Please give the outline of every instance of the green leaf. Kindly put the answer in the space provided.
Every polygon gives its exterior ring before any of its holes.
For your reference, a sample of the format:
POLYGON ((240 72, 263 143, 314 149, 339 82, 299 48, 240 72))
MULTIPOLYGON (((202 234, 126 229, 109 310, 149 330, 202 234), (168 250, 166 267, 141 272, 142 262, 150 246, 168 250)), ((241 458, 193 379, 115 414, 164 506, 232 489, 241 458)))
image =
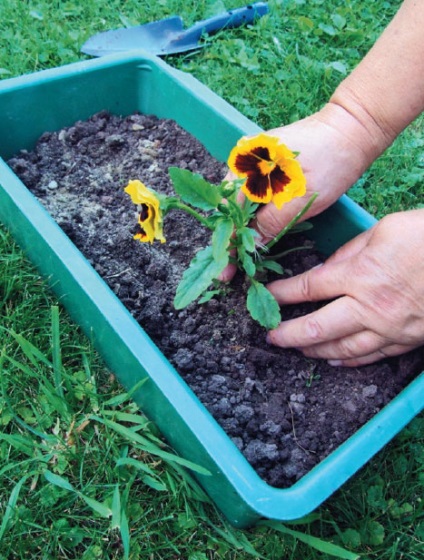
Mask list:
POLYGON ((284 268, 278 262, 271 260, 263 260, 261 263, 261 268, 264 269, 270 270, 278 274, 283 274, 284 272, 284 268))
POLYGON ((258 233, 254 229, 245 227, 239 229, 238 234, 241 240, 243 245, 248 252, 254 252, 256 247, 255 238, 258 237, 258 233))
POLYGON ((209 211, 216 208, 222 199, 218 188, 206 181, 203 177, 188 170, 172 167, 169 170, 169 174, 173 183, 174 189, 184 202, 202 210, 209 211))
POLYGON ((230 218, 224 217, 217 220, 215 224, 215 228, 212 237, 213 258, 218 262, 225 258, 224 253, 227 253, 230 240, 234 230, 234 223, 230 218))
POLYGON ((152 477, 148 475, 145 475, 141 477, 141 481, 149 487, 157 491, 163 492, 168 490, 167 485, 162 482, 158 480, 154 477, 152 477))
POLYGON ((253 319, 259 322, 264 327, 268 329, 276 328, 280 322, 281 318, 279 306, 277 302, 270 292, 266 289, 264 285, 257 281, 253 280, 247 294, 247 308, 253 319))
POLYGON ((256 272, 256 266, 254 261, 252 257, 249 253, 248 254, 243 246, 238 248, 238 256, 247 275, 251 278, 253 278, 256 272))
POLYGON ((351 548, 358 548, 361 546, 362 542, 361 537, 359 532, 353 529, 346 529, 346 530, 342 532, 341 536, 342 536, 343 543, 347 546, 351 548))
POLYGON ((370 520, 366 525, 365 529, 363 533, 363 539, 364 543, 374 546, 380 545, 384 542, 385 536, 385 530, 383 526, 378 522, 374 520, 370 520))
POLYGON ((336 28, 340 30, 344 28, 346 25, 346 18, 339 14, 333 14, 331 17, 332 21, 336 28))
POLYGON ((204 293, 198 301, 199 304, 204 304, 211 300, 214 296, 222 294, 220 290, 209 290, 205 292, 204 293))
POLYGON ((414 510, 413 506, 408 502, 405 503, 401 505, 397 505, 395 501, 391 506, 389 511, 392 518, 399 519, 403 517, 408 516, 412 514, 414 510))
POLYGON ((48 482, 63 489, 76 493, 77 492, 70 482, 66 479, 48 470, 44 471, 44 476, 48 482))
POLYGON ((332 25, 320 23, 318 27, 325 33, 328 35, 333 37, 333 36, 337 35, 338 32, 332 25))
POLYGON ((310 18, 303 16, 299 16, 297 19, 297 23, 301 32, 308 32, 312 30, 314 27, 314 22, 310 18))
POLYGON ((78 493, 79 497, 84 500, 89 507, 94 511, 104 518, 108 518, 112 516, 112 511, 109 507, 102 503, 92 498, 81 493, 78 493))
POLYGON ((338 72, 343 75, 347 75, 347 68, 345 64, 341 61, 334 61, 325 66, 328 69, 332 69, 338 72))
POLYGON ((384 511, 387 507, 387 502, 384 497, 384 488, 380 485, 372 485, 367 489, 366 500, 367 504, 373 509, 384 511))
POLYGON ((208 246, 198 252, 192 261, 189 267, 184 273, 181 281, 177 288, 176 295, 174 301, 174 305, 176 309, 182 309, 187 306, 200 296, 209 286, 212 282, 216 278, 229 262, 229 257, 228 252, 223 253, 219 261, 214 258, 212 246, 208 246))

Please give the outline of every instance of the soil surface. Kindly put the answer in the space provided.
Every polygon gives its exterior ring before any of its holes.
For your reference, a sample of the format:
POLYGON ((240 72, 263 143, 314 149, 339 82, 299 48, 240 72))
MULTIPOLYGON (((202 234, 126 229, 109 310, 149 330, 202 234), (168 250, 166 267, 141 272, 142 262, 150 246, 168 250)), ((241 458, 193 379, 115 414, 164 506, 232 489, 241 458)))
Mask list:
MULTIPOLYGON (((213 299, 204 305, 193 304, 183 311, 176 311, 172 303, 176 288, 183 272, 196 251, 210 243, 210 234, 192 218, 176 210, 166 217, 164 231, 167 243, 143 244, 132 239, 136 224, 135 207, 123 190, 130 179, 138 179, 159 191, 172 193, 167 168, 177 166, 202 174, 209 181, 217 183, 224 177, 226 166, 214 160, 196 140, 172 121, 137 114, 124 118, 98 113, 88 120, 54 133, 44 133, 33 152, 22 151, 9 161, 9 165, 41 202, 171 362, 263 479, 273 486, 288 487, 344 441, 388 402, 422 369, 423 349, 402 357, 355 369, 329 367, 325 361, 306 359, 296 350, 285 350, 266 345, 266 331, 251 319, 245 308, 246 288, 242 274, 236 276, 226 296, 213 299)), ((320 257, 312 248, 288 255, 282 263, 287 275, 296 274, 320 262, 320 257)), ((312 311, 313 305, 284 307, 283 318, 288 319, 312 311)), ((285 243, 297 246, 306 242, 286 236, 285 243)))

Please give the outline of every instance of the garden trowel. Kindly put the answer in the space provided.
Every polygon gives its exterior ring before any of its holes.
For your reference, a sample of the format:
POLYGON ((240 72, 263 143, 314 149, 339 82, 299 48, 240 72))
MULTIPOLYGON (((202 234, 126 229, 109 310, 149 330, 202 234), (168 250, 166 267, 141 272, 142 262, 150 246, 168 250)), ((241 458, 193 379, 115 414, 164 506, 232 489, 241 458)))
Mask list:
POLYGON ((103 56, 109 54, 123 52, 135 49, 141 49, 158 56, 174 54, 201 48, 203 46, 199 41, 204 34, 211 34, 225 28, 234 28, 246 24, 251 23, 268 12, 268 4, 264 2, 257 2, 244 7, 231 10, 201 21, 184 31, 183 20, 178 16, 174 16, 161 20, 133 27, 106 31, 97 34, 88 39, 81 48, 81 52, 93 56, 103 56))

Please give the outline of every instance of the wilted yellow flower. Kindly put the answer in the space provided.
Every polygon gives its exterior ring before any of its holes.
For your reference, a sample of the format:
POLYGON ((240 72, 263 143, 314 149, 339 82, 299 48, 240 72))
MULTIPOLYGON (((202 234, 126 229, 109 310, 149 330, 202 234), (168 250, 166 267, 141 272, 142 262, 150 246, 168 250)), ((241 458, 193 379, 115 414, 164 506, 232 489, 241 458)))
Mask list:
POLYGON ((162 214, 160 208, 160 204, 159 200, 154 192, 146 187, 141 181, 132 179, 124 189, 126 193, 130 195, 132 202, 137 205, 139 214, 138 221, 139 231, 134 235, 134 239, 138 239, 142 242, 148 242, 153 243, 155 239, 159 240, 162 244, 166 241, 163 235, 162 227, 162 214))
POLYGON ((306 179, 294 153, 276 137, 262 133, 252 138, 242 138, 232 150, 228 160, 228 165, 231 171, 241 178, 247 178, 241 189, 249 200, 259 203, 268 203, 272 201, 278 209, 294 198, 303 196, 306 192, 306 179))

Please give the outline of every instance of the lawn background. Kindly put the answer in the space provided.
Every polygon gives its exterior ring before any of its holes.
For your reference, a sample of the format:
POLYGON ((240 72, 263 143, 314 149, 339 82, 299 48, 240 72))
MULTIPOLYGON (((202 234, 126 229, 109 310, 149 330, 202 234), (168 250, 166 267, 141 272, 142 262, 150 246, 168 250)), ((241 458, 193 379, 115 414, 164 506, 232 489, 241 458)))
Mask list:
MULTIPOLYGON (((0 228, 0 559, 107 559, 130 558, 195 560, 256 558, 277 559, 318 559, 331 557, 288 535, 283 524, 266 524, 244 531, 232 529, 172 456, 167 456, 155 428, 143 418, 103 364, 89 342, 67 316, 4 228, 0 228), (86 420, 94 413, 101 419, 98 423, 86 420), (130 425, 134 428, 130 433, 122 428, 130 425)), ((169 64, 191 73, 260 126, 268 129, 306 116, 319 108, 346 74, 358 63, 396 11, 401 2, 376 0, 337 2, 332 0, 270 1, 271 13, 250 27, 222 32, 208 39, 205 50, 167 59, 169 64)), ((424 514, 422 498, 424 453, 423 419, 421 415, 363 470, 299 526, 290 528, 338 545, 366 559, 424 559, 424 514)), ((187 25, 223 10, 241 6, 242 2, 161 0, 153 3, 142 0, 33 1, 0 0, 0 79, 8 78, 85 59, 79 50, 84 40, 98 31, 143 23, 176 14, 181 15, 187 25)), ((410 126, 349 192, 351 196, 375 216, 422 206, 424 160, 421 118, 410 126)))

